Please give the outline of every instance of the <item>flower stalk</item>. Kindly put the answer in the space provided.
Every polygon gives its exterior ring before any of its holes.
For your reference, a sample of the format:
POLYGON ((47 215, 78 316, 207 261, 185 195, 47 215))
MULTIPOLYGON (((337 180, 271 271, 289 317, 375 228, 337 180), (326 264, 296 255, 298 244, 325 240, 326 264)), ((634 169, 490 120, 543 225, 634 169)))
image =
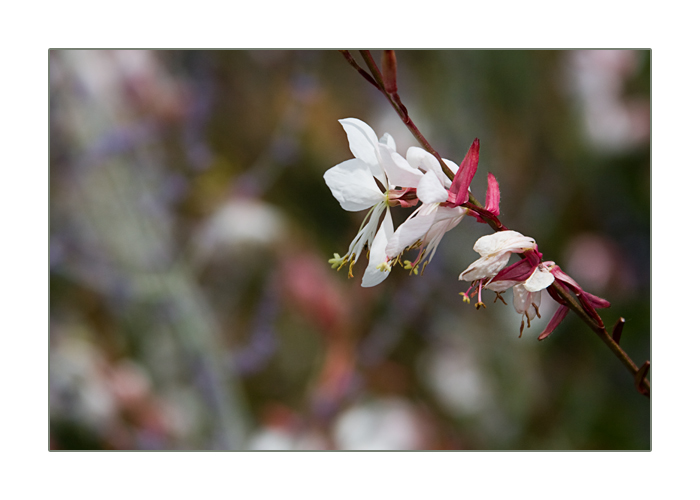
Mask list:
MULTIPOLYGON (((612 336, 607 330, 602 320, 594 308, 610 306, 600 304, 608 302, 591 295, 584 291, 572 280, 559 269, 559 279, 555 279, 547 289, 551 296, 562 306, 539 339, 545 339, 562 319, 568 310, 573 311, 603 342, 623 364, 633 376, 637 390, 646 397, 650 397, 650 383, 646 377, 650 366, 649 360, 639 368, 619 345, 624 319, 620 318, 616 324, 612 336), (569 291, 574 291, 576 299, 569 291), (591 302, 596 299, 601 302, 591 302)), ((382 70, 380 70, 369 50, 360 50, 361 55, 368 67, 369 73, 360 66, 347 50, 340 51, 350 65, 358 71, 366 80, 383 93, 395 110, 402 121, 423 148, 436 158, 443 172, 451 181, 455 181, 455 173, 447 167, 439 153, 431 146, 410 117, 399 96, 396 78, 396 57, 394 51, 383 51, 382 60, 382 70)), ((477 214, 477 220, 487 224, 496 232, 509 230, 499 219, 497 185, 490 174, 485 208, 470 191, 467 198, 462 191, 459 206, 466 208, 477 214)), ((536 261, 540 262, 541 254, 535 249, 524 250, 520 255, 525 260, 536 256, 536 261)), ((479 304, 481 304, 482 279, 478 282, 479 304)), ((478 162, 478 140, 476 140, 477 156, 478 162)), ((468 152, 463 163, 467 162, 468 152)), ((465 302, 469 300, 464 293, 465 302)))

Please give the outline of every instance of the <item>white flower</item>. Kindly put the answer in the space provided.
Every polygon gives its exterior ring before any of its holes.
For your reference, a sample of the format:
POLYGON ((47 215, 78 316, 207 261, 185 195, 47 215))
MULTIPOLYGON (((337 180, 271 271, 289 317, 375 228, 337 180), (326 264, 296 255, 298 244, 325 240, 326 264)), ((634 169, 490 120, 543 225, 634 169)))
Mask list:
MULTIPOLYGON (((446 232, 455 227, 467 213, 467 209, 460 207, 451 208, 440 205, 448 200, 448 191, 452 183, 442 170, 438 161, 433 155, 418 147, 412 147, 407 150, 406 163, 420 175, 420 179, 417 185, 417 195, 423 205, 410 216, 396 231, 393 236, 388 242, 386 250, 388 260, 396 259, 405 249, 420 246, 419 255, 413 263, 406 262, 406 268, 415 269, 422 260, 427 256, 426 264, 431 260, 439 243, 446 232)), ((443 158, 444 162, 455 174, 459 167, 449 160, 443 158)))
POLYGON ((344 257, 337 255, 328 261, 338 270, 348 263, 350 277, 352 277, 352 268, 366 245, 370 248, 368 267, 363 278, 362 286, 368 287, 378 284, 388 276, 390 268, 386 263, 385 250, 387 242, 393 234, 393 225, 389 210, 390 202, 390 191, 396 186, 416 188, 421 178, 421 173, 412 168, 396 151, 395 140, 387 133, 379 140, 370 126, 360 120, 353 118, 339 120, 347 135, 350 148, 355 158, 338 164, 324 173, 324 180, 343 209, 350 211, 359 211, 370 209, 357 235, 351 243, 348 251, 344 257), (380 219, 386 213, 384 221, 379 229, 380 219))
POLYGON ((550 272, 547 264, 540 264, 526 281, 513 285, 513 297, 515 310, 523 316, 520 329, 520 335, 522 335, 525 319, 527 319, 527 326, 530 327, 530 322, 535 316, 540 317, 539 310, 542 290, 553 284, 555 278, 550 272))
POLYGON ((509 230, 498 232, 479 238, 476 242, 473 248, 481 257, 460 274, 459 279, 466 281, 474 281, 495 276, 498 272, 506 266, 509 260, 511 253, 520 253, 526 250, 535 248, 536 243, 534 239, 523 235, 515 231, 509 230))

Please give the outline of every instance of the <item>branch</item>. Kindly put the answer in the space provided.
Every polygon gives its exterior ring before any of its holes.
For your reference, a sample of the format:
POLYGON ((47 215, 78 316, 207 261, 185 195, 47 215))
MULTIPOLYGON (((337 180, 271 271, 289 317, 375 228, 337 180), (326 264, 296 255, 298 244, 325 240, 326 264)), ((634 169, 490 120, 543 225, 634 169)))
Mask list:
MULTIPOLYGON (((367 80, 383 93, 392 105, 401 119, 419 143, 438 160, 444 172, 450 179, 454 181, 454 173, 446 166, 438 152, 432 147, 411 119, 405 106, 401 103, 396 85, 396 77, 395 56, 392 51, 384 51, 391 54, 385 54, 385 71, 391 72, 389 79, 390 86, 389 91, 381 71, 375 62, 369 50, 360 50, 361 54, 370 71, 371 75, 360 67, 348 51, 340 51, 352 66, 367 80)), ((584 322, 608 347, 634 377, 637 390, 645 396, 650 397, 650 384, 646 376, 649 370, 650 364, 647 360, 640 369, 619 345, 619 341, 624 321, 621 317, 616 326, 612 337, 598 317, 593 318, 578 302, 563 286, 555 281, 552 285, 566 306, 577 314, 584 322)), ((463 206, 479 214, 486 223, 495 231, 507 230, 506 226, 502 224, 498 217, 485 210, 482 204, 470 193, 469 200, 463 206)))

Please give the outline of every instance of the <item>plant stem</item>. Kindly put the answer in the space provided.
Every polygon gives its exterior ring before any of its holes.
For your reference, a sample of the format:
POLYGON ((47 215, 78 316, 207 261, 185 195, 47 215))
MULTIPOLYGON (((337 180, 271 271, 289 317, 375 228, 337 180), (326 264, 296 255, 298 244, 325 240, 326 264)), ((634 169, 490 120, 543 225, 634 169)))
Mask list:
MULTIPOLYGON (((383 77, 369 50, 361 50, 360 52, 369 69, 371 76, 360 67, 348 51, 341 51, 348 62, 366 79, 382 92, 392 105, 401 119, 419 143, 438 160, 444 173, 452 180, 454 180, 454 173, 446 166, 438 152, 432 147, 409 116, 406 107, 402 104, 397 92, 387 92, 383 77)), ((604 326, 600 326, 561 285, 555 281, 552 285, 570 310, 571 308, 608 347, 613 353, 625 366, 635 378, 642 375, 638 367, 608 332, 604 326)), ((497 217, 485 211, 482 204, 469 192, 469 200, 464 206, 478 213, 487 224, 495 231, 508 230, 497 217)), ((646 377, 638 381, 638 391, 650 398, 650 383, 646 377)), ((648 361, 641 369, 648 370, 648 361)))

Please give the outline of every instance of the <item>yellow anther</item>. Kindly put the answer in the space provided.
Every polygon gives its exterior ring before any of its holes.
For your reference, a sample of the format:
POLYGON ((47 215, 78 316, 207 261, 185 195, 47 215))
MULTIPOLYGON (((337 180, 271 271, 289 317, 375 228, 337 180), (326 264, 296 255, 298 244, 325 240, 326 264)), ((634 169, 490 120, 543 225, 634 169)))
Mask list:
POLYGON ((384 262, 375 267, 383 272, 387 272, 391 271, 391 267, 388 262, 384 262))

